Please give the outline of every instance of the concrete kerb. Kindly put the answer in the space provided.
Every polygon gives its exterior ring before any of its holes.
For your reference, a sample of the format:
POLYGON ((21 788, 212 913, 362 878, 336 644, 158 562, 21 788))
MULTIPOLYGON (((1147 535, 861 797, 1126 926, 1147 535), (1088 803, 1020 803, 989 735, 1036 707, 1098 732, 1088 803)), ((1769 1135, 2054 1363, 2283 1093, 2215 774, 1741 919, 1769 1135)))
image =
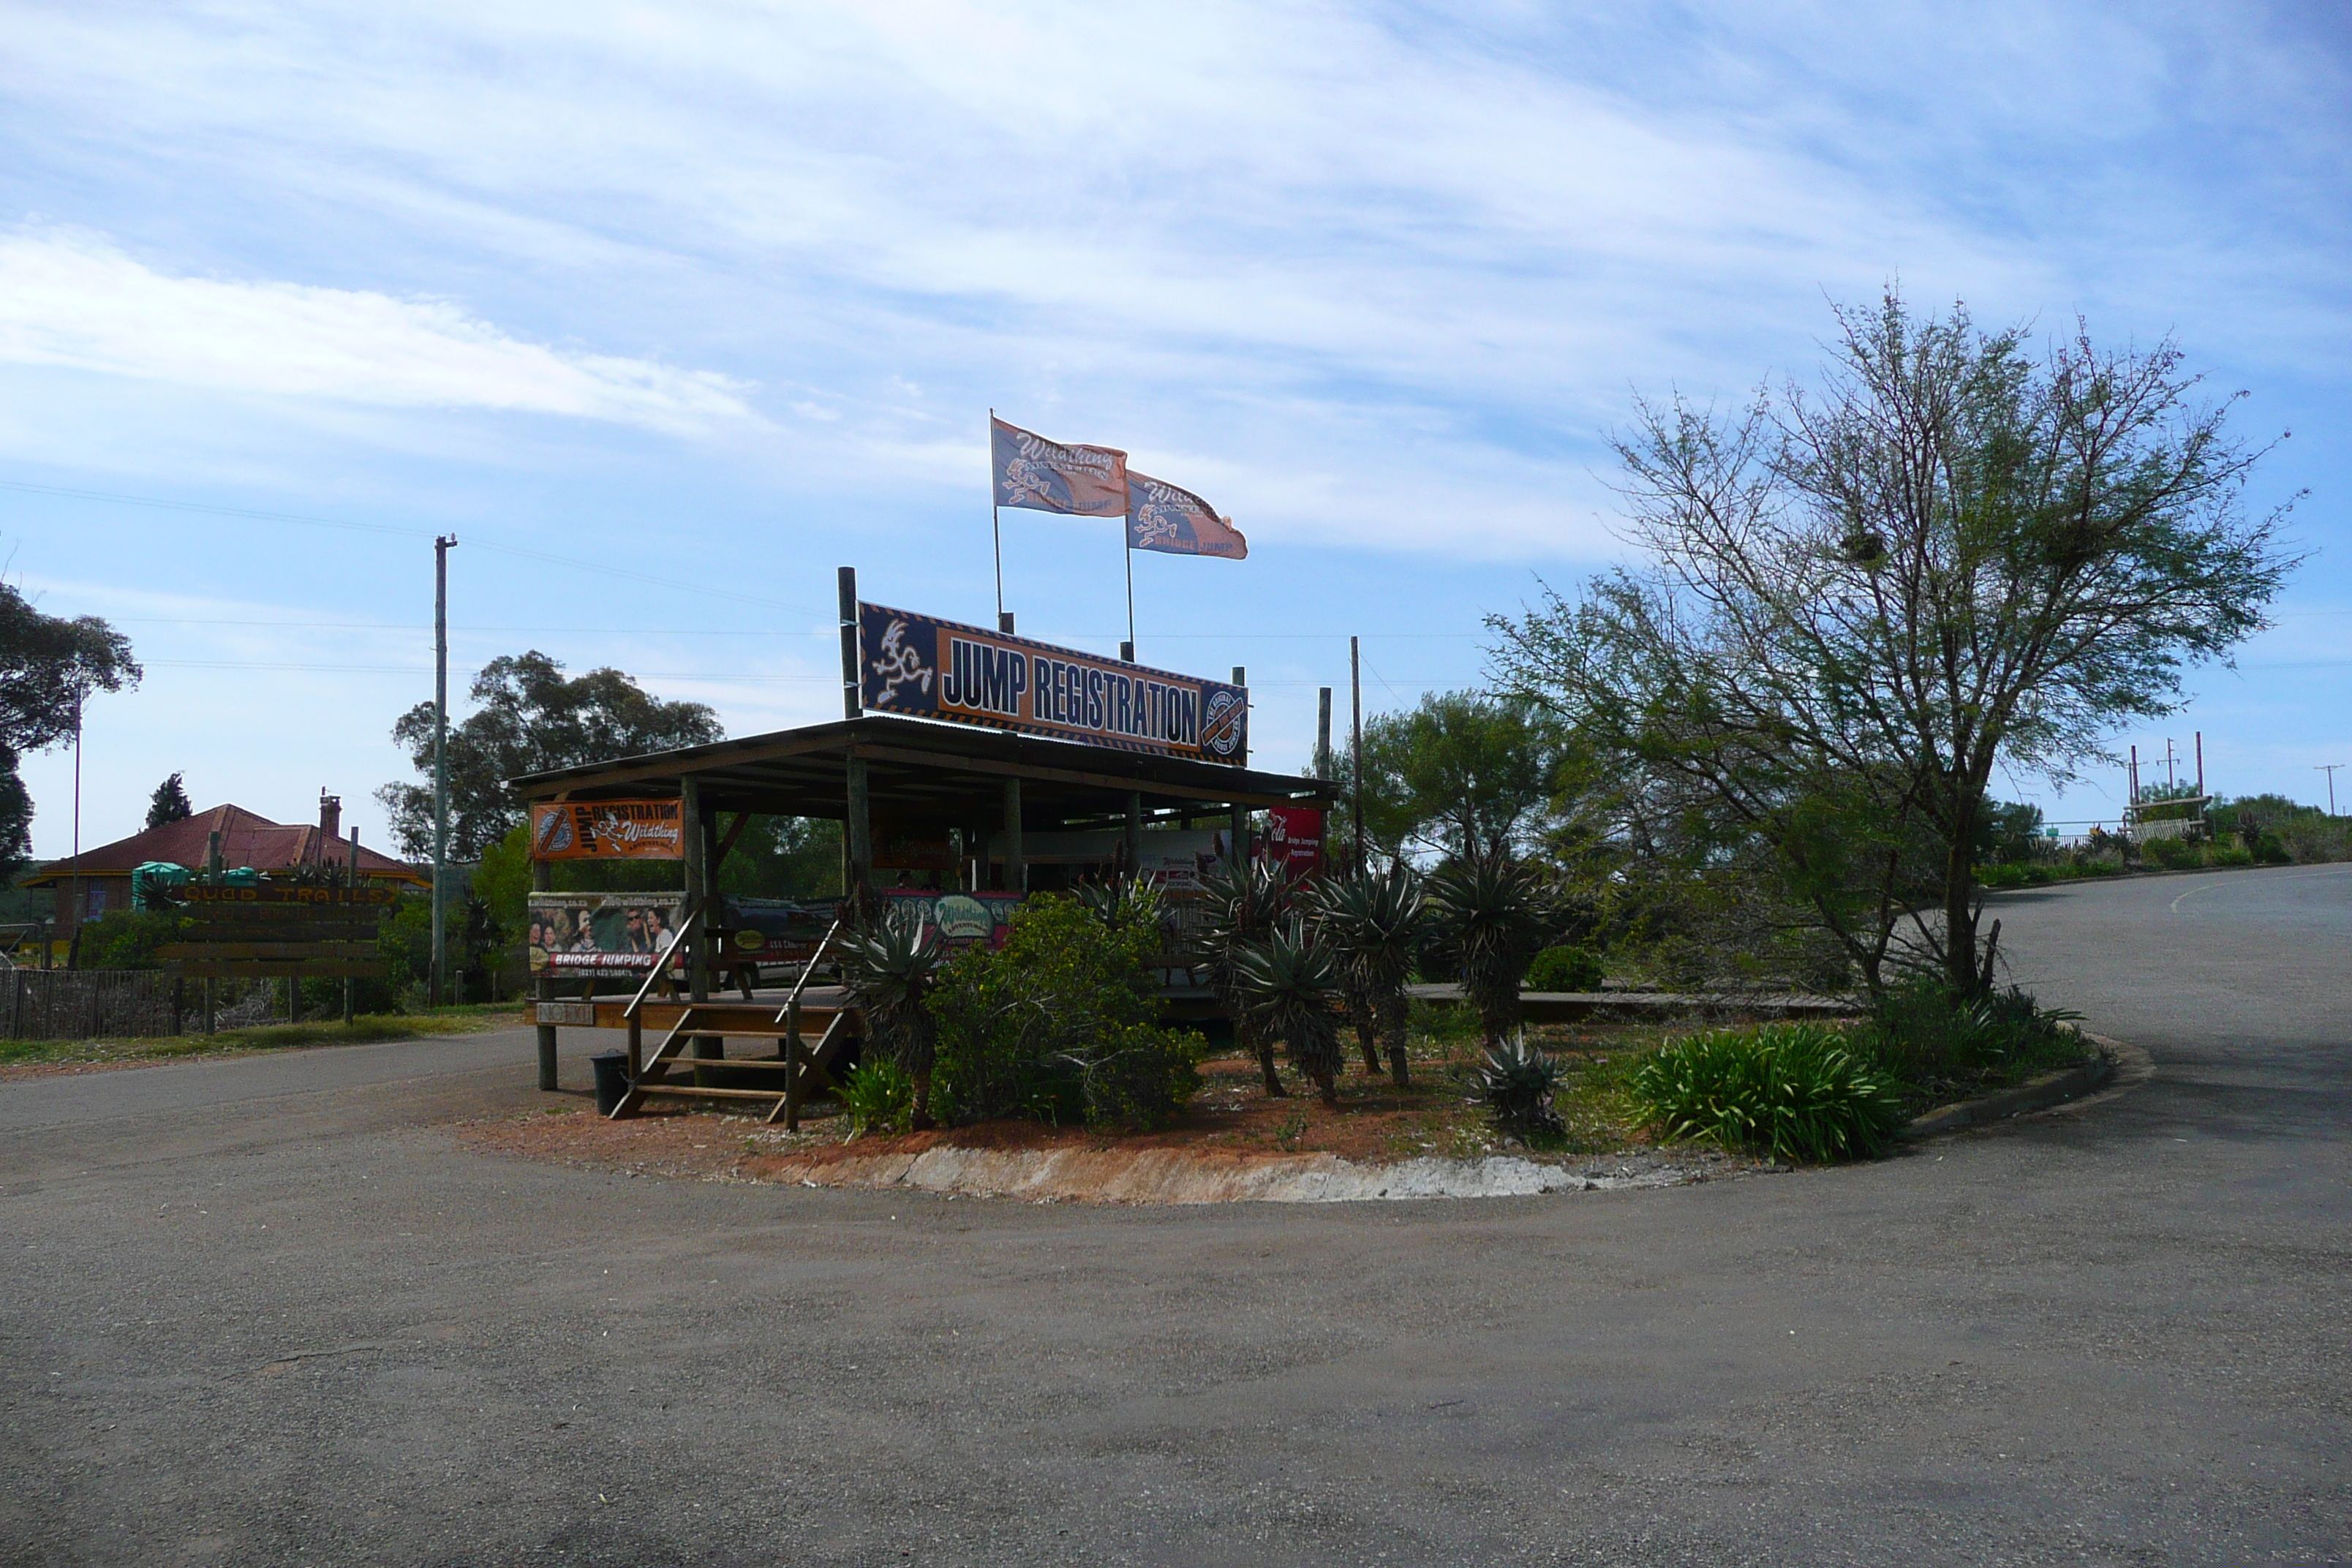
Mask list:
MULTIPOLYGON (((1669 1186, 1727 1173, 1739 1163, 1707 1154, 1677 1158, 1664 1152, 1617 1170, 1577 1169, 1507 1155, 1464 1161, 1425 1157, 1393 1164, 1360 1164, 1328 1153, 1202 1159, 1169 1150, 997 1151, 941 1146, 920 1152, 809 1161, 787 1157, 764 1178, 812 1186, 884 1188, 1045 1203, 1066 1202, 1181 1205, 1238 1202, 1319 1203, 1513 1196, 1669 1186)), ((1912 1121, 1897 1137, 1911 1142, 2036 1112, 2075 1113, 2135 1089, 2155 1073, 2145 1050, 2085 1030, 2097 1059, 1989 1096, 1937 1109, 1912 1121)))
POLYGON ((2084 1037, 2099 1052, 2095 1059, 2077 1067, 2043 1075, 2014 1088, 1974 1100, 1938 1108, 1913 1120, 1897 1136, 1904 1142, 1916 1142, 2031 1113, 2063 1110, 2071 1113, 2114 1098, 2147 1081, 2156 1068, 2144 1049, 2084 1030, 2084 1037))

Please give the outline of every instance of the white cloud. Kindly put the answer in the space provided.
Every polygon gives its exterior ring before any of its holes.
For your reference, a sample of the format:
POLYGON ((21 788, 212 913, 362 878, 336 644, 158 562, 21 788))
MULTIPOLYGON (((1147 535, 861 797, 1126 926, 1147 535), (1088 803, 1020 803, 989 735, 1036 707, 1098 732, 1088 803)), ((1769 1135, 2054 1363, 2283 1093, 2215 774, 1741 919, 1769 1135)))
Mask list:
POLYGON ((689 433, 751 417, 741 381, 637 359, 568 351, 520 341, 446 301, 289 283, 170 276, 142 264, 100 236, 69 227, 26 226, 0 235, 0 360, 96 372, 212 389, 399 407, 469 408, 547 414, 689 433))

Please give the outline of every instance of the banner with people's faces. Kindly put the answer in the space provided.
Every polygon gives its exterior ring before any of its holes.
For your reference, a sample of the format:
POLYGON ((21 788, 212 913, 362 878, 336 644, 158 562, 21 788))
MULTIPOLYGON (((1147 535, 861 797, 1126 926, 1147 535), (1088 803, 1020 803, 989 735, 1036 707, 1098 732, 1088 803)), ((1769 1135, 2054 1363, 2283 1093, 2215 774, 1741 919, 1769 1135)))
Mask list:
POLYGON ((684 893, 533 893, 529 900, 528 962, 533 973, 586 976, 649 973, 676 942, 683 912, 684 893))

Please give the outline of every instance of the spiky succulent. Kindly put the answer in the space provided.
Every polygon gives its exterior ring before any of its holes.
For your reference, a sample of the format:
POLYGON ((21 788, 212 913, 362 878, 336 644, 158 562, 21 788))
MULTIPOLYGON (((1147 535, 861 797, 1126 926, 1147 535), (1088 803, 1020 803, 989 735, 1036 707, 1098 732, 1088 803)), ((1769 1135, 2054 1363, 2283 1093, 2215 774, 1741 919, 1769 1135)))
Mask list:
POLYGON ((1557 1063, 1545 1053, 1528 1045, 1522 1033, 1508 1040, 1488 1045, 1471 1078, 1498 1129, 1519 1137, 1561 1131, 1561 1122, 1552 1102, 1561 1074, 1557 1063))
POLYGON ((845 932, 839 942, 844 984, 865 1014, 870 1033, 914 1081, 916 1125, 929 1125, 928 1100, 937 1043, 937 1026, 924 1005, 936 980, 941 956, 936 932, 906 911, 893 910, 868 929, 845 932))
MULTIPOLYGON (((1362 1005, 1387 1052, 1390 1072, 1400 1086, 1410 1082, 1406 1045, 1408 1002, 1404 986, 1413 964, 1428 911, 1419 879, 1401 859, 1382 873, 1334 878, 1320 886, 1315 902, 1316 921, 1334 950, 1354 1005, 1362 1005)), ((1367 1045, 1368 1070, 1379 1070, 1367 1045)))
POLYGON ((1521 1016, 1519 989, 1528 963, 1550 935, 1554 919, 1546 880, 1537 868, 1501 853, 1471 856, 1449 864, 1430 879, 1429 905, 1447 948, 1460 964, 1465 994, 1479 1013, 1487 1046, 1497 1047, 1517 1027, 1521 1016))
POLYGON ((1282 868, 1260 865, 1220 868, 1202 881, 1207 919, 1193 938, 1193 958, 1206 969, 1234 1020, 1237 1046, 1257 1057, 1267 1095, 1277 1098, 1286 1094, 1275 1066, 1274 1037, 1258 1028, 1235 984, 1235 963, 1242 950, 1272 935, 1284 914, 1293 889, 1282 868))
POLYGON ((1294 920, 1286 929, 1274 931, 1264 940, 1241 946, 1233 958, 1234 986, 1262 1039, 1282 1038, 1294 1065, 1317 1083, 1327 1104, 1337 1102, 1336 1079, 1342 1058, 1338 1011, 1343 989, 1332 952, 1301 921, 1294 920))

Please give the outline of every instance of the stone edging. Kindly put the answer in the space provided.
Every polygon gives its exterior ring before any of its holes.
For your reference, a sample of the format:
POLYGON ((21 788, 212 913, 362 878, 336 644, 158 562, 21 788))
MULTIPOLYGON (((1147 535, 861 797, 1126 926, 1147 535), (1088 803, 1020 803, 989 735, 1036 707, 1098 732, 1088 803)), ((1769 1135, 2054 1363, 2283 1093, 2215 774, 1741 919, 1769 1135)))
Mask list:
POLYGON ((1916 1118, 1896 1135, 1900 1141, 1913 1142, 2082 1100, 2095 1094, 2102 1100, 2138 1085, 2152 1075, 2155 1068, 2144 1050, 2085 1030, 2084 1037, 2099 1052, 2095 1059, 2080 1066, 2046 1074, 2016 1087, 1971 1100, 1941 1107, 1916 1118))

